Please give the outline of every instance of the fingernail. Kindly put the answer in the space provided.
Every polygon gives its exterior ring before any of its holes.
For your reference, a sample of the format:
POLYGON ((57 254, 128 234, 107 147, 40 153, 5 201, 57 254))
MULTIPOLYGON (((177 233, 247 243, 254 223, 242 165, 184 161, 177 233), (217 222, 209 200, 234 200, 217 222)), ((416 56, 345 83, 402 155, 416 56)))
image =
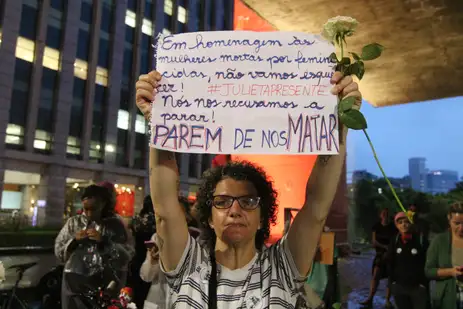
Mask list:
POLYGON ((334 87, 330 90, 331 94, 336 95, 338 92, 338 88, 336 87, 334 87))

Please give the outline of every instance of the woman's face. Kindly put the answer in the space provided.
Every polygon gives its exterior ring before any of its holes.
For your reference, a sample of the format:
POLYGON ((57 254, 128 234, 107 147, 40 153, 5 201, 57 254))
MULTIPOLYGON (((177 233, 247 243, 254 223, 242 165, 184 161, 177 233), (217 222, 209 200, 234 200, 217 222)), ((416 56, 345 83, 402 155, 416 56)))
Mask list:
POLYGON ((90 197, 82 200, 83 208, 83 210, 86 216, 91 220, 98 220, 101 218, 101 214, 103 207, 103 203, 100 198, 90 197))
POLYGON ((209 224, 214 230, 218 238, 230 245, 244 244, 249 242, 254 246, 255 237, 257 230, 261 228, 261 210, 259 204, 259 198, 256 189, 253 184, 248 181, 239 181, 229 178, 219 181, 216 187, 213 201, 212 214, 209 224))
POLYGON ((463 214, 459 213, 451 213, 448 217, 450 225, 451 230, 453 235, 460 238, 463 238, 463 214))

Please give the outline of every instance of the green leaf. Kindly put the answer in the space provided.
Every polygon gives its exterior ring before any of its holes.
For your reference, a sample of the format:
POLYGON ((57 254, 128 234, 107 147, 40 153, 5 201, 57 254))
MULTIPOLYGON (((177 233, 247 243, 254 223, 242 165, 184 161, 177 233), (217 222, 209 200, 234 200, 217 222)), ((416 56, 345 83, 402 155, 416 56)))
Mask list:
POLYGON ((344 57, 344 59, 343 57, 339 63, 343 65, 350 65, 351 61, 351 59, 347 57, 344 57))
POLYGON ((367 45, 362 48, 362 52, 361 56, 362 60, 369 61, 369 60, 373 60, 381 56, 381 54, 384 49, 385 48, 381 45, 377 43, 373 43, 367 45))
POLYGON ((329 57, 333 63, 337 63, 339 62, 337 58, 337 56, 335 52, 333 52, 329 57))
POLYGON ((356 75, 360 81, 363 78, 365 71, 364 63, 361 61, 353 63, 349 66, 348 71, 346 75, 356 75))
POLYGON ((353 97, 348 97, 342 100, 341 100, 338 107, 340 112, 343 113, 347 111, 352 109, 352 107, 355 103, 355 98, 353 97))
POLYGON ((360 130, 368 128, 367 127, 367 123, 365 118, 361 112, 357 110, 353 109, 347 110, 349 111, 339 113, 339 117, 342 124, 343 124, 350 129, 356 130, 360 130))
POLYGON ((360 56, 356 53, 352 52, 350 52, 350 53, 356 61, 357 61, 361 60, 360 56))
POLYGON ((341 309, 341 303, 337 303, 333 304, 332 308, 335 309, 341 309))

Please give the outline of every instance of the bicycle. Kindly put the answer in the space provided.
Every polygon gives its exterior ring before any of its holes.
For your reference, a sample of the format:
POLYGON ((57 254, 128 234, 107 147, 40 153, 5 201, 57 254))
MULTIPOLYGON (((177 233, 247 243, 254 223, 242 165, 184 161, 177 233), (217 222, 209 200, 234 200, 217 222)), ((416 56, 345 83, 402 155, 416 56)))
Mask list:
POLYGON ((21 281, 26 270, 30 269, 38 264, 37 262, 32 262, 30 263, 22 264, 10 266, 8 269, 16 269, 17 275, 17 279, 10 293, 4 293, 2 296, 3 300, 1 303, 1 309, 11 309, 13 308, 28 309, 30 308, 27 302, 18 297, 17 292, 19 285, 20 281, 21 281), (20 307, 12 307, 12 304, 15 302, 20 307))

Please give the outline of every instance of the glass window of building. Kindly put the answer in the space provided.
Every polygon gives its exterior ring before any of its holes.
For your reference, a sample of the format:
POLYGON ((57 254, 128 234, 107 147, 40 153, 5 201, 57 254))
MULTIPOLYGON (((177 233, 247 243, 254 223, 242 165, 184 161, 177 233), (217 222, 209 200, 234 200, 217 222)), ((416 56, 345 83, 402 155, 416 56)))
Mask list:
POLYGON ((153 2, 157 1, 155 0, 145 0, 144 17, 148 19, 149 20, 153 20, 154 14, 155 6, 153 2))
POLYGON ((143 169, 144 170, 147 151, 147 145, 148 143, 147 138, 145 134, 136 133, 135 136, 135 142, 134 163, 134 168, 143 169))
POLYGON ((128 167, 128 159, 127 154, 126 147, 128 140, 128 130, 118 129, 117 135, 117 139, 116 160, 116 165, 126 167, 128 167))
POLYGON ((208 154, 203 154, 201 160, 201 174, 203 173, 211 167, 212 161, 212 155, 208 154))
MULTIPOLYGON (((36 38, 36 32, 38 16, 38 12, 37 5, 34 7, 30 6, 28 2, 27 4, 22 4, 21 18, 19 34, 21 36, 28 39, 35 40, 36 38)), ((34 3, 34 1, 31 2, 34 3)))
POLYGON ((102 152, 102 148, 104 144, 104 138, 105 126, 104 128, 106 113, 105 107, 106 105, 106 98, 107 88, 100 85, 95 85, 95 95, 93 107, 92 130, 91 134, 91 138, 89 158, 99 163, 103 162, 102 152))
POLYGON ((109 40, 106 39, 102 37, 100 37, 98 49, 98 66, 105 68, 109 68, 109 57, 110 59, 109 50, 109 40))
POLYGON ((61 48, 62 34, 61 28, 58 28, 53 25, 48 24, 47 28, 46 45, 55 49, 59 49, 61 48))
POLYGON ((114 18, 114 8, 115 8, 114 4, 114 0, 104 0, 102 6, 101 28, 101 31, 105 32, 109 34, 110 33, 112 29, 112 25, 114 18))
POLYGON ((42 72, 40 96, 36 132, 36 140, 40 140, 39 145, 44 145, 44 147, 40 147, 39 149, 50 151, 51 147, 51 139, 50 137, 53 132, 53 127, 54 119, 53 119, 56 96, 56 90, 58 83, 58 72, 54 70, 44 67, 42 72))
POLYGON ((205 0, 199 0, 200 1, 197 1, 196 15, 197 13, 196 20, 196 27, 197 31, 205 31, 205 18, 206 14, 205 9, 205 0))
MULTIPOLYGON (((29 58, 21 54, 24 57, 18 57, 18 51, 16 51, 17 56, 15 65, 14 82, 9 115, 9 124, 7 130, 6 142, 10 148, 22 149, 24 144, 24 131, 26 127, 30 88, 30 81, 32 73, 33 65, 32 63, 33 57, 29 59, 21 59, 24 58, 29 58)), ((32 49, 32 55, 34 50, 34 44, 32 41, 24 40, 17 43, 29 43, 32 45, 26 47, 26 51, 32 49)))
POLYGON ((137 8, 137 1, 139 0, 128 0, 127 3, 127 9, 132 11, 135 12, 136 12, 137 8))
POLYGON ((206 12, 208 29, 210 31, 214 31, 216 30, 215 19, 216 7, 216 3, 215 1, 211 1, 207 7, 208 12, 206 12))
POLYGON ((177 10, 177 32, 180 33, 186 32, 187 30, 186 23, 187 25, 187 15, 186 4, 186 0, 177 0, 178 7, 177 10))
POLYGON ((140 74, 145 74, 151 71, 151 61, 150 61, 152 57, 151 54, 151 50, 150 45, 151 47, 150 41, 151 43, 151 37, 144 34, 142 34, 141 47, 141 53, 140 58, 141 56, 140 63, 140 74))
POLYGON ((198 158, 199 160, 198 154, 190 153, 189 156, 189 160, 188 177, 191 178, 198 178, 197 168, 198 158))
POLYGON ((61 12, 64 12, 65 7, 67 3, 67 0, 50 0, 50 4, 51 8, 55 9, 61 12))
POLYGON ((74 158, 81 159, 80 142, 82 135, 83 124, 84 100, 86 88, 86 80, 74 77, 73 102, 71 108, 70 126, 67 150, 68 157, 72 157, 74 158))
POLYGON ((76 57, 83 60, 88 60, 89 53, 90 37, 90 36, 88 31, 83 29, 79 29, 78 36, 77 53, 76 57))
POLYGON ((114 0, 104 0, 102 6, 102 14, 100 38, 99 42, 98 53, 98 66, 105 68, 109 68, 110 50, 110 44, 113 38, 111 34, 114 20, 115 8, 114 4, 114 0))
POLYGON ((86 24, 92 24, 93 12, 93 1, 91 0, 82 0, 80 20, 86 24))

